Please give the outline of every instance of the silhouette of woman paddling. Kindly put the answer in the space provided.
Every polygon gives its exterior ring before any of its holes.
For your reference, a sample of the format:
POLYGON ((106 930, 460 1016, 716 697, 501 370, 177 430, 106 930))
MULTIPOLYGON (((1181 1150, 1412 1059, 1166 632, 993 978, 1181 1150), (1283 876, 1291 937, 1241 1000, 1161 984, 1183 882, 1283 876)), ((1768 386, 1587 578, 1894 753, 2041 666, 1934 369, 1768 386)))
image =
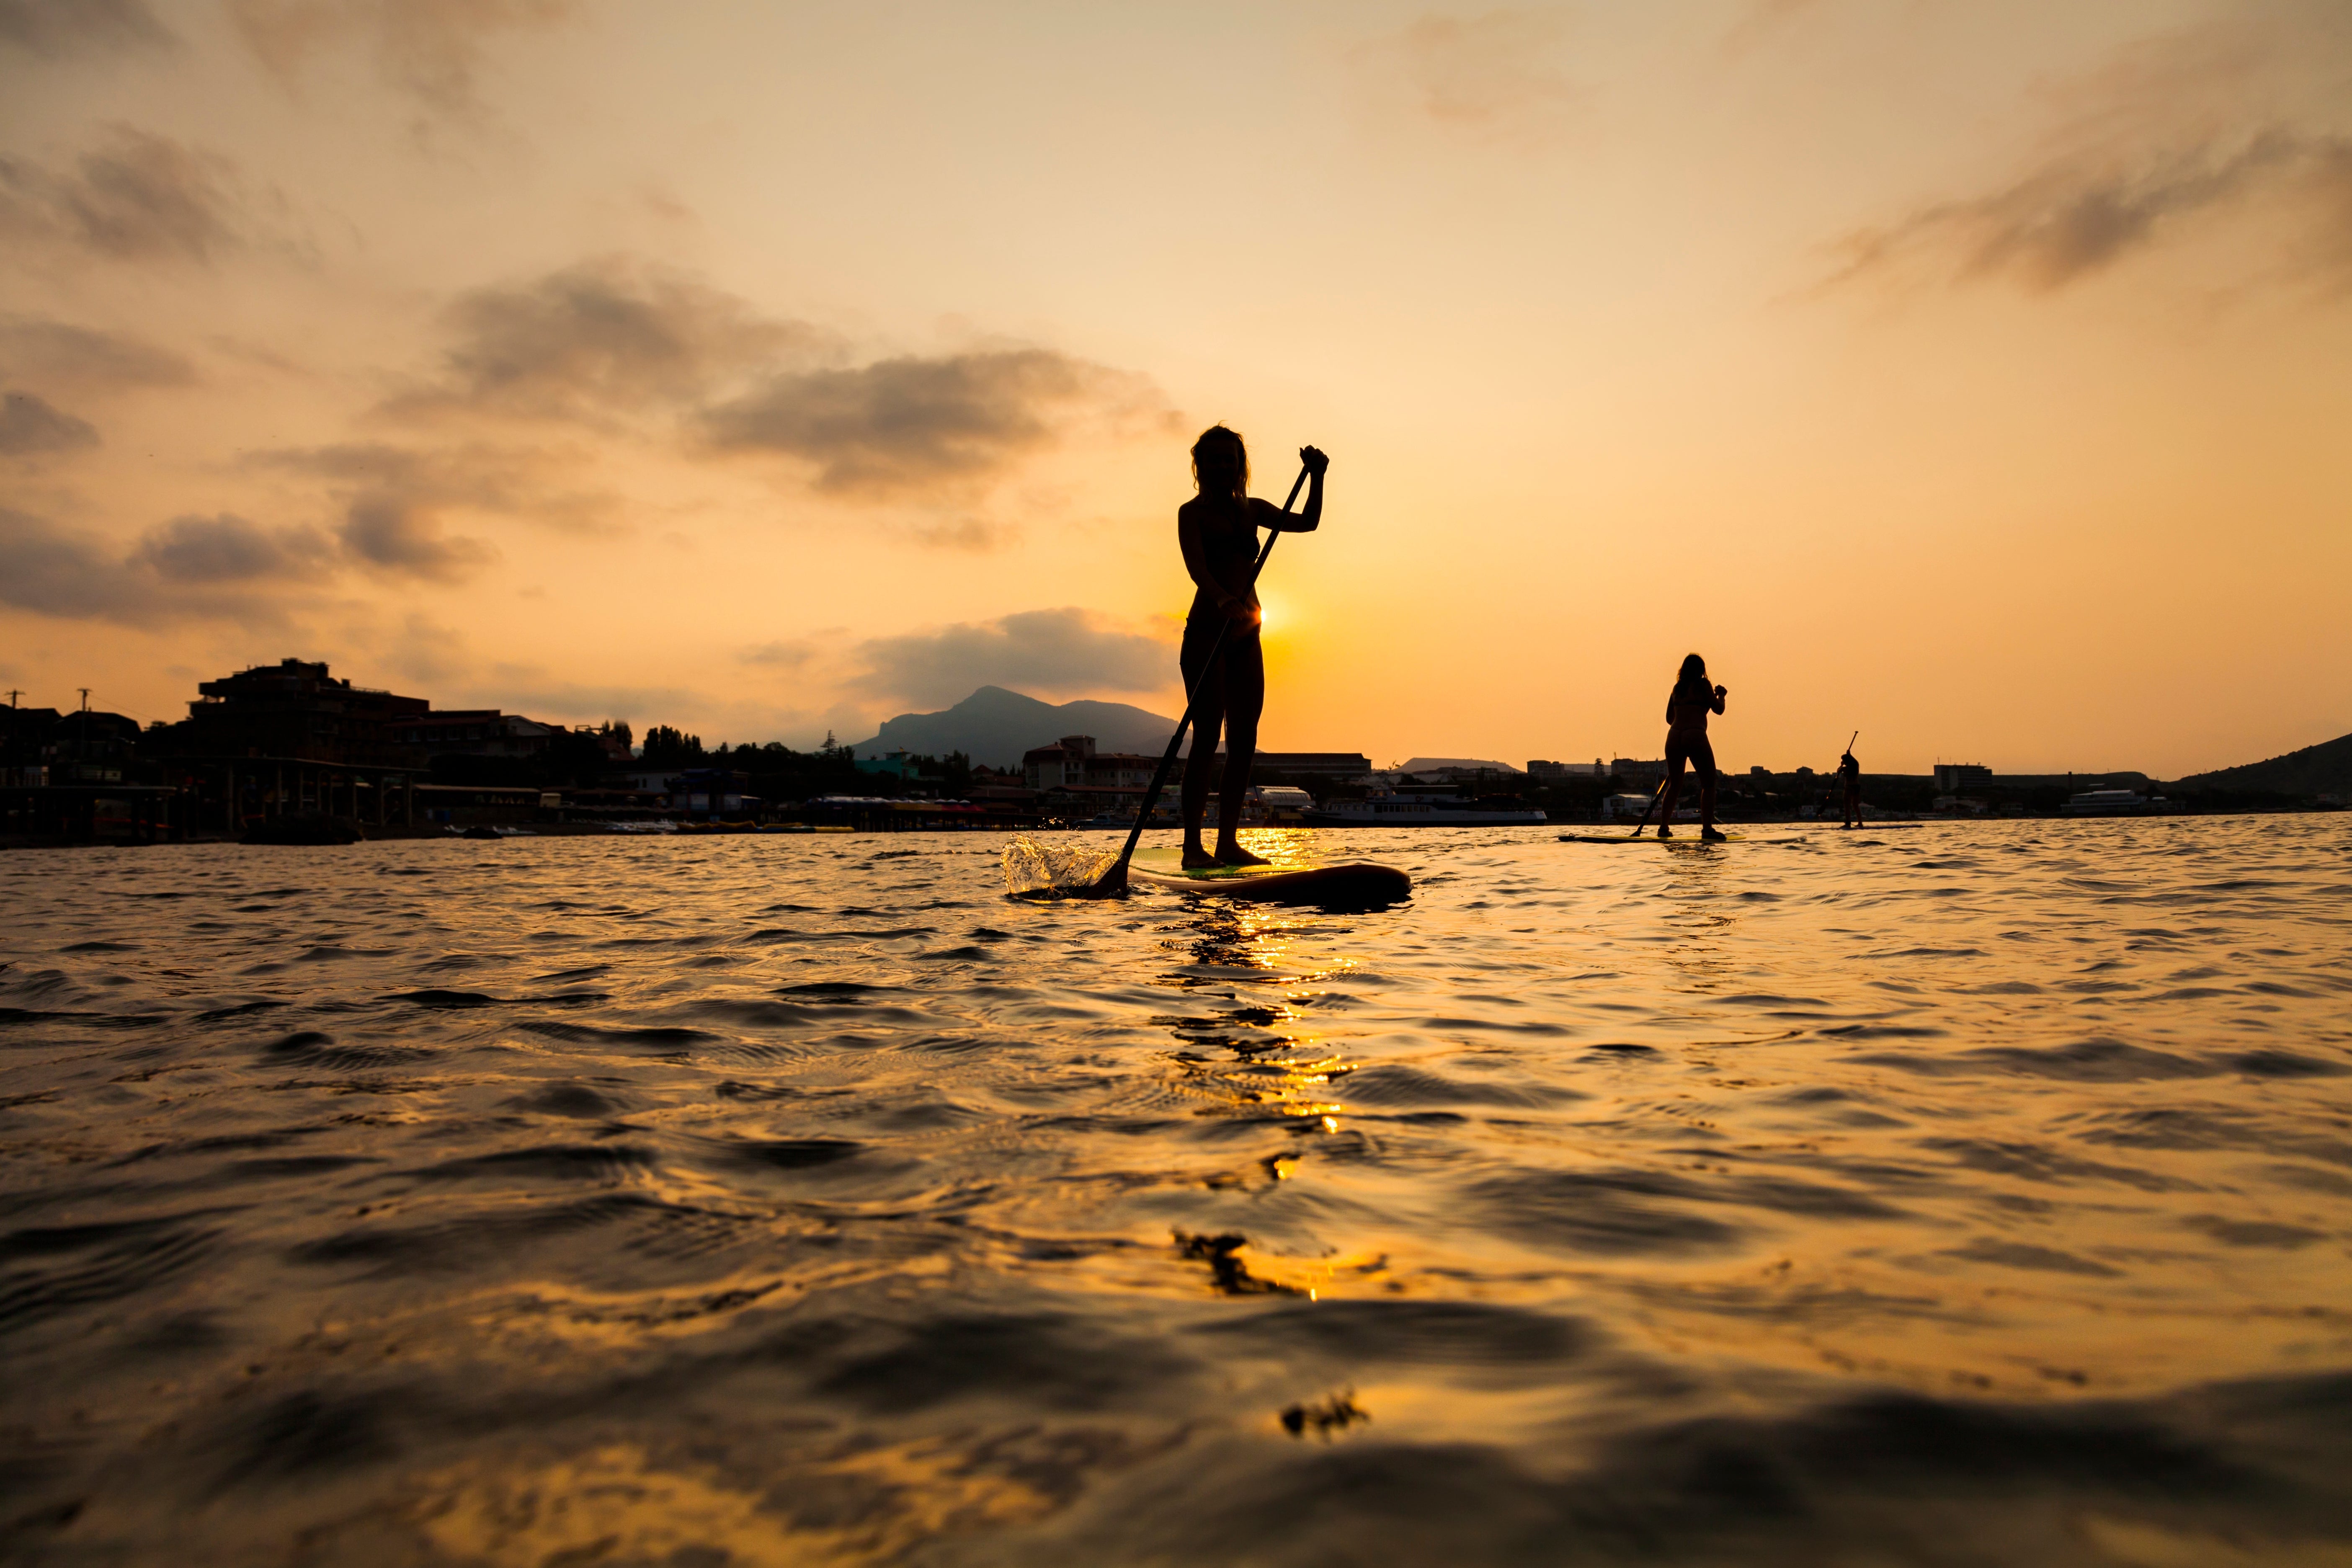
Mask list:
POLYGON ((1665 711, 1669 728, 1665 751, 1666 777, 1660 806, 1659 837, 1672 837, 1671 824, 1685 761, 1692 766, 1701 786, 1701 840, 1720 841, 1725 837, 1715 826, 1717 783, 1715 759, 1707 731, 1708 714, 1725 711, 1726 688, 1709 684, 1703 658, 1693 652, 1683 661, 1665 711))
POLYGON ((1328 458, 1311 445, 1299 451, 1311 482, 1304 510, 1295 516, 1247 492, 1248 459, 1240 434, 1218 424, 1201 434, 1191 452, 1198 494, 1179 510, 1179 541, 1187 571, 1196 586, 1180 652, 1180 666, 1193 706, 1195 728, 1181 789, 1184 837, 1182 865, 1186 868, 1266 863, 1238 846, 1236 833, 1244 798, 1249 784, 1265 693, 1260 608, 1254 584, 1259 527, 1276 531, 1312 531, 1318 526, 1328 458), (1213 855, 1202 845, 1202 823, 1221 727, 1225 734, 1226 759, 1220 787, 1218 835, 1213 855), (1232 623, 1213 662, 1209 654, 1226 621, 1232 623))

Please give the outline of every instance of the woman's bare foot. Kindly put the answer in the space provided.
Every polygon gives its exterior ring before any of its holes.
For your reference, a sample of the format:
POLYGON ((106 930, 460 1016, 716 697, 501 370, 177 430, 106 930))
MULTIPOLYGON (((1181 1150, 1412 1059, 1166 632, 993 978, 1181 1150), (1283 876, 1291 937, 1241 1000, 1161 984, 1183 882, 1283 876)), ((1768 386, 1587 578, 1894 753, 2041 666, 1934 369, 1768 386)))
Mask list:
POLYGON ((1235 845, 1228 847, 1221 847, 1216 857, 1216 863, 1227 866, 1267 865, 1272 863, 1235 845))
POLYGON ((1213 868, 1223 863, 1200 846, 1196 844, 1188 846, 1184 848, 1181 858, 1181 867, 1185 869, 1213 868))

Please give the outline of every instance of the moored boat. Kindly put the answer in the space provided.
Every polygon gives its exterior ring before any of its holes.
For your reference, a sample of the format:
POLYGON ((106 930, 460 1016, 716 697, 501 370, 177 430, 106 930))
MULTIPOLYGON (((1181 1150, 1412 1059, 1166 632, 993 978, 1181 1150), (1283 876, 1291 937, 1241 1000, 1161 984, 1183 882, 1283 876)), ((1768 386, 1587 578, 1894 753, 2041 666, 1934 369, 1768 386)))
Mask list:
POLYGON ((2080 816, 2142 816, 2177 813, 2185 809, 2183 804, 2155 795, 2143 795, 2129 789, 2095 789, 2074 794, 2061 809, 2063 815, 2080 816))

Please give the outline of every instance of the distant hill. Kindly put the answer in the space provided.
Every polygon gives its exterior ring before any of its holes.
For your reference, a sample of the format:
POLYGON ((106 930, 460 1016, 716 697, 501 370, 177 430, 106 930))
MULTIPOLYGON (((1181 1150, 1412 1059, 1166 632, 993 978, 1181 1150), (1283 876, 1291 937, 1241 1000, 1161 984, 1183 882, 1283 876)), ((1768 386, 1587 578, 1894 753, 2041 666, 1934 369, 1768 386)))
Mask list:
POLYGON ((1446 768, 1484 769, 1512 773, 1522 773, 1522 769, 1502 762, 1466 758, 1416 757, 1404 762, 1400 771, 1410 773, 1430 772, 1446 768))
POLYGON ((2352 735, 2348 735, 2261 762, 2191 775, 2175 782, 2178 788, 2265 791, 2296 796, 2352 791, 2352 735))
POLYGON ((1028 750, 1076 734, 1092 735, 1099 751, 1158 755, 1163 752, 1177 721, 1128 704, 1084 700, 1055 705, 999 687, 984 685, 950 709, 939 712, 901 714, 885 722, 875 738, 853 744, 858 758, 879 757, 896 749, 942 757, 960 750, 976 763, 1000 768, 1016 768, 1028 750))

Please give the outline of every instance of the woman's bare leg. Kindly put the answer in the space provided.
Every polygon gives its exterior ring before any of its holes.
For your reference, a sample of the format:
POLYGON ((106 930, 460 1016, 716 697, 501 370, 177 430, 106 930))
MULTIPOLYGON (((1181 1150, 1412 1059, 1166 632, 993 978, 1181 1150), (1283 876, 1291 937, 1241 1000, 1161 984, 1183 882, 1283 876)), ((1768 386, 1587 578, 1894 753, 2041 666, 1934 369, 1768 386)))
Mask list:
POLYGON ((1219 692, 1202 691, 1196 712, 1192 749, 1187 758, 1181 788, 1184 835, 1181 864, 1189 868, 1211 866, 1217 863, 1202 843, 1202 830, 1213 765, 1223 716, 1219 692))
POLYGON ((1215 859, 1227 865, 1267 864, 1263 858, 1238 847, 1237 830, 1244 799, 1250 784, 1255 750, 1254 737, 1246 740, 1227 736, 1227 759, 1220 787, 1220 816, 1215 859))
POLYGON ((1215 858, 1226 865, 1266 864, 1265 859, 1239 847, 1236 833, 1252 773, 1265 692, 1263 663, 1254 642, 1228 663, 1225 693, 1227 761, 1220 788, 1220 820, 1215 858))
POLYGON ((1671 755, 1667 763, 1667 774, 1658 806, 1658 837, 1672 837, 1671 826, 1678 795, 1685 758, 1671 755))

